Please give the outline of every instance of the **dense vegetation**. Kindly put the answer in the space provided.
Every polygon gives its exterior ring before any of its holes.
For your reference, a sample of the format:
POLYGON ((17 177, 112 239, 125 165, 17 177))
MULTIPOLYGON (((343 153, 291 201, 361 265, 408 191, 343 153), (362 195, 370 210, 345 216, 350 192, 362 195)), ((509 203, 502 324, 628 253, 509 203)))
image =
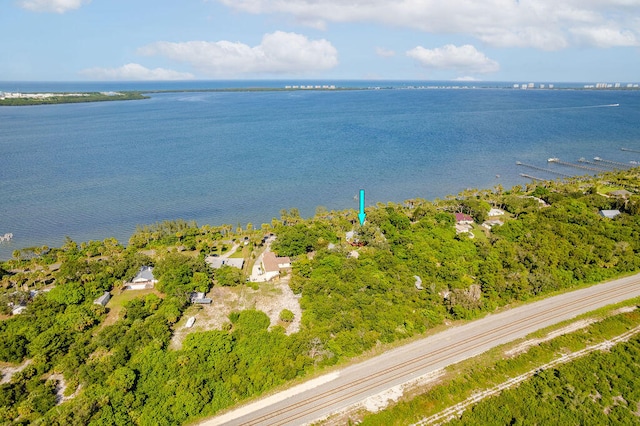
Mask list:
MULTIPOLYGON (((77 244, 70 240, 61 248, 38 247, 16 251, 12 260, 1 264, 0 300, 4 310, 27 301, 24 313, 0 321, 0 361, 18 363, 28 358, 32 364, 0 388, 0 423, 81 424, 177 424, 214 412, 316 369, 345 360, 377 345, 419 334, 447 319, 469 319, 506 304, 640 270, 640 198, 636 195, 626 198, 606 197, 599 187, 625 188, 636 194, 640 188, 638 169, 585 180, 546 183, 537 187, 466 191, 458 196, 432 202, 416 200, 367 208, 367 223, 360 227, 355 211, 329 212, 321 208, 313 219, 303 219, 294 208, 260 228, 198 225, 183 221, 167 222, 138 228, 125 248, 113 239, 77 244), (246 275, 228 267, 213 272, 204 261, 205 254, 221 254, 240 241, 250 261, 261 249, 265 234, 276 233, 273 251, 293 258, 291 288, 302 295, 302 331, 288 336, 280 326, 268 330, 269 320, 263 312, 245 311, 232 314, 229 328, 190 334, 179 351, 167 349, 173 330, 188 305, 191 291, 208 291, 212 284, 234 286, 244 284, 246 275), (124 281, 132 278, 142 265, 155 266, 158 292, 125 302, 120 316, 109 318, 109 310, 91 303, 105 291, 118 294, 124 281), (488 230, 475 225, 472 238, 466 233, 456 234, 454 213, 464 211, 478 220, 484 219, 490 206, 506 209, 502 224, 488 230), (69 395, 81 385, 77 396, 57 406, 55 373, 63 375, 69 395), (598 210, 618 207, 623 213, 614 219, 602 218, 598 210), (30 291, 52 289, 34 296, 30 291), (546 201, 546 208, 532 194, 546 201)), ((283 322, 292 320, 290 314, 284 313, 283 322)))
MULTIPOLYGON (((368 426, 381 426, 413 424, 426 419, 477 395, 479 390, 483 391, 505 383, 521 374, 537 371, 531 379, 473 405, 464 412, 461 421, 452 424, 502 425, 513 424, 581 424, 585 425, 618 424, 637 424, 640 412, 635 409, 639 403, 637 369, 640 362, 640 335, 635 335, 629 342, 617 344, 610 352, 596 351, 568 363, 541 370, 544 364, 558 359, 560 355, 581 350, 619 336, 640 325, 640 310, 635 311, 612 315, 610 310, 603 310, 594 314, 595 323, 583 329, 557 337, 532 347, 528 351, 505 358, 504 347, 495 348, 483 355, 447 368, 447 375, 437 383, 431 384, 428 390, 398 403, 386 410, 365 416, 361 423, 368 426)), ((633 300, 636 306, 640 300, 633 300)))
POLYGON ((609 352, 597 352, 566 365, 550 370, 541 372, 517 388, 506 390, 499 396, 482 402, 464 414, 460 420, 452 421, 451 425, 529 424, 634 425, 640 421, 640 377, 637 372, 640 365, 640 337, 636 337, 629 342, 618 344, 609 352))

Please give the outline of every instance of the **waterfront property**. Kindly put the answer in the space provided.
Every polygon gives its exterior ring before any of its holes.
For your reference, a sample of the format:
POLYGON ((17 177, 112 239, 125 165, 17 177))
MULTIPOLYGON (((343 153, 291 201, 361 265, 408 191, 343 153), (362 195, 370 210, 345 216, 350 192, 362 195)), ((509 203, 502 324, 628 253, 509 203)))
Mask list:
MULTIPOLYGON (((333 92, 290 91, 154 93, 151 101, 72 104, 59 108, 0 108, 0 144, 3 148, 3 171, 12 184, 0 187, 0 198, 13 201, 3 205, 1 234, 13 232, 12 244, 0 244, 0 258, 8 260, 16 249, 44 245, 58 247, 66 235, 77 241, 101 240, 109 236, 126 242, 137 225, 154 223, 159 218, 183 218, 205 224, 269 223, 280 206, 296 207, 304 217, 311 215, 319 204, 333 211, 357 207, 353 197, 356 186, 366 182, 369 203, 443 197, 466 188, 523 185, 531 180, 518 175, 523 167, 514 165, 515 157, 544 168, 531 173, 553 180, 550 168, 573 175, 584 172, 545 161, 548 157, 572 158, 601 156, 624 164, 639 160, 636 152, 619 150, 619 146, 640 151, 640 128, 628 114, 640 106, 638 91, 542 91, 488 90, 340 90, 333 92), (152 174, 126 161, 143 156, 145 163, 156 165, 152 174), (240 176, 237 162, 218 160, 232 157, 238 152, 261 152, 243 157, 240 176), (264 164, 280 164, 265 173, 252 175, 247 171, 264 169, 264 164), (620 108, 583 108, 587 105, 611 105, 619 102, 620 108), (315 111, 303 124, 297 111, 315 111), (90 187, 100 181, 100 191, 78 191, 74 189, 90 187), (47 205, 47 221, 34 205, 47 205), (186 152, 192 153, 189 162, 174 161, 186 152), (74 152, 73 161, 59 156, 59 152, 74 152), (60 124, 66 122, 65 137, 60 138, 60 124), (159 146, 157 142, 171 140, 183 142, 159 146), (281 162, 287 155, 296 157, 296 162, 281 162), (353 166, 353 152, 358 152, 358 167, 353 166), (531 126, 552 121, 554 126, 531 126), (170 180, 161 171, 171 170, 170 180), (19 145, 12 135, 21 135, 19 145), (321 141, 308 136, 321 135, 321 141), (62 162, 45 160, 58 157, 62 162)), ((29 93, 91 92, 146 89, 146 84, 88 84, 22 84, 18 87, 4 87, 5 91, 29 93)), ((161 83, 165 86, 182 88, 185 83, 161 83)))
POLYGON ((260 277, 259 277, 261 281, 268 281, 274 278, 279 276, 281 270, 287 269, 291 267, 291 261, 289 257, 279 257, 275 255, 275 253, 269 251, 264 253, 263 254, 261 263, 262 273, 260 277))
POLYGON ((455 215, 456 223, 462 225, 470 225, 474 223, 474 222, 473 218, 469 215, 464 213, 456 213, 455 215))
POLYGON ((153 274, 153 267, 147 266, 142 266, 139 271, 137 275, 129 282, 125 282, 124 289, 127 290, 139 290, 153 288, 157 281, 153 274))

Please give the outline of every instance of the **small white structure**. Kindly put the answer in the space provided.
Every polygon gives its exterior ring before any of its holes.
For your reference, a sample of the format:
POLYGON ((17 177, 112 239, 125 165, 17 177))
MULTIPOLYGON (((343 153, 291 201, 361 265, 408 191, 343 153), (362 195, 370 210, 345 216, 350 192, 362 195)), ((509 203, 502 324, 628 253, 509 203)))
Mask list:
POLYGON ((503 221, 496 219, 491 219, 493 220, 488 220, 484 222, 483 222, 481 226, 489 230, 493 228, 495 226, 503 225, 503 221))
POLYGON ((186 328, 190 328, 194 325, 195 321, 195 317, 190 317, 187 321, 185 325, 186 328))
POLYGON ((457 234, 464 233, 471 233, 472 231, 472 227, 470 224, 462 223, 457 223, 455 226, 456 232, 457 234))
POLYGON ((142 266, 137 274, 131 282, 126 282, 124 289, 135 290, 140 290, 144 289, 153 288, 157 281, 153 274, 153 267, 147 266, 142 266))
POLYGON ((494 208, 493 208, 488 212, 488 216, 491 217, 501 216, 505 214, 505 212, 500 209, 494 208))
POLYGON ((417 290, 423 290, 422 282, 421 277, 420 277, 416 275, 414 276, 415 280, 415 286, 417 290))
POLYGON ((617 210, 602 210, 600 211, 600 215, 606 218, 611 219, 612 219, 621 214, 621 212, 620 211, 616 209, 617 210))
POLYGON ((192 304, 210 304, 212 303, 212 299, 206 297, 205 293, 201 292, 192 292, 190 295, 190 300, 192 304))
POLYGON ((22 313, 26 308, 26 305, 18 305, 12 309, 12 315, 18 315, 22 313))

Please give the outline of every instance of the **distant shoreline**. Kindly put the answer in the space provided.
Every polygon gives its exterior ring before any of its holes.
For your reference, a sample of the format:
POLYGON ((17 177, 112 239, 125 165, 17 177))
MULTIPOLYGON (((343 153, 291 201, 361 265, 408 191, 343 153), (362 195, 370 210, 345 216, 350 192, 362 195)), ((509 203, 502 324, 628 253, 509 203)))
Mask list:
POLYGON ((149 97, 144 95, 138 91, 127 91, 125 92, 97 92, 73 93, 67 92, 45 93, 0 93, 0 106, 20 106, 49 105, 78 103, 100 102, 115 101, 138 100, 148 99, 149 97))
POLYGON ((599 85, 586 85, 582 87, 569 87, 549 85, 538 85, 486 86, 461 83, 457 84, 425 84, 400 87, 389 85, 360 87, 354 86, 318 85, 287 85, 283 87, 271 87, 265 86, 241 87, 201 88, 134 90, 130 90, 114 92, 70 92, 38 93, 32 92, 6 93, 0 92, 0 106, 24 106, 117 101, 150 99, 148 94, 181 93, 225 93, 256 92, 298 92, 321 91, 325 92, 346 91, 391 90, 460 90, 487 89, 520 90, 537 91, 541 90, 606 91, 640 91, 638 85, 629 86, 599 85))

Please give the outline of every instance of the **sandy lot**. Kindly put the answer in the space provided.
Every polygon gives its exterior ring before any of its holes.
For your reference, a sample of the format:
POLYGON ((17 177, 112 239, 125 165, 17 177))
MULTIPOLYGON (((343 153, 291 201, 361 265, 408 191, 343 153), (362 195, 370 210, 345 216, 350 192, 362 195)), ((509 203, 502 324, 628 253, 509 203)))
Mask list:
POLYGON ((228 317, 231 312, 249 309, 255 309, 265 312, 271 320, 270 327, 278 325, 283 326, 288 334, 299 331, 302 312, 300 306, 299 297, 294 295, 289 286, 289 275, 273 282, 260 283, 257 291, 247 286, 229 287, 215 287, 207 294, 214 301, 209 305, 203 305, 193 306, 186 310, 182 318, 177 324, 170 346, 173 349, 180 349, 184 338, 187 334, 198 331, 221 330, 230 322, 228 317), (285 323, 279 320, 280 312, 286 308, 294 313, 294 320, 290 323, 285 323), (185 327, 187 320, 191 317, 195 317, 195 324, 190 328, 185 327))
POLYGON ((0 363, 0 372, 2 375, 0 382, 0 384, 10 383, 11 380, 14 374, 21 371, 29 365, 33 361, 27 358, 22 364, 18 365, 6 363, 0 363))

